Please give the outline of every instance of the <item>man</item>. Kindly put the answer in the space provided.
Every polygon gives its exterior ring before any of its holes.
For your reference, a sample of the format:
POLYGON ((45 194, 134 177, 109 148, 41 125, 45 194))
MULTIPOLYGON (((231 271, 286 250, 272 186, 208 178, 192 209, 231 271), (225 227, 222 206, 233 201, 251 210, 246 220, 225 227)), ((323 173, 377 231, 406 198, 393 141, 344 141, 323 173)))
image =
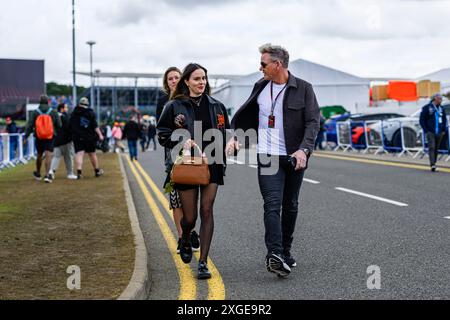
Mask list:
POLYGON ((130 119, 126 124, 123 131, 123 137, 127 139, 131 161, 136 160, 137 162, 137 152, 138 154, 137 141, 141 134, 140 126, 138 125, 136 116, 132 115, 130 119))
POLYGON ((51 183, 52 181, 49 175, 54 148, 54 139, 57 131, 61 126, 61 121, 58 114, 55 110, 51 109, 48 103, 49 98, 45 95, 41 95, 39 107, 31 114, 28 122, 24 139, 26 141, 30 134, 34 132, 35 140, 35 144, 37 152, 36 169, 33 173, 35 179, 39 181, 42 179, 40 174, 41 170, 43 156, 45 152, 45 164, 46 174, 43 180, 47 183, 51 183))
POLYGON ((77 179, 81 179, 83 177, 82 170, 84 154, 87 153, 95 172, 95 177, 99 177, 104 174, 104 170, 99 168, 98 159, 96 155, 96 149, 97 137, 101 142, 104 138, 99 128, 96 120, 96 116, 93 110, 89 108, 89 100, 84 97, 80 99, 79 105, 75 107, 70 118, 69 125, 70 131, 72 132, 72 136, 75 152, 76 153, 75 160, 77 171, 77 179))
POLYGON ((65 157, 64 158, 67 174, 67 178, 73 180, 78 178, 73 173, 73 162, 74 152, 73 148, 72 137, 69 126, 69 117, 67 112, 68 108, 66 104, 62 103, 58 105, 57 110, 60 117, 62 123, 62 127, 57 130, 57 134, 55 140, 55 151, 54 156, 51 163, 50 178, 53 180, 60 161, 61 157, 65 157))
POLYGON ((9 137, 10 143, 10 161, 14 161, 16 157, 16 153, 18 145, 18 135, 19 131, 15 122, 10 118, 12 117, 6 117, 6 132, 12 136, 9 137))
POLYGON ((440 145, 447 129, 447 119, 444 108, 443 109, 441 105, 442 101, 442 96, 439 94, 434 94, 429 104, 425 105, 422 109, 420 116, 420 124, 425 133, 429 151, 429 157, 431 169, 432 173, 433 172, 437 171, 436 162, 440 145))
POLYGON ((155 136, 156 136, 156 127, 152 120, 149 124, 148 129, 147 150, 148 149, 151 141, 153 142, 153 150, 155 151, 157 148, 155 136))
MULTIPOLYGON (((249 98, 237 112, 232 120, 232 128, 246 130, 253 129, 258 131, 258 180, 260 189, 264 202, 264 212, 265 240, 268 253, 266 257, 266 267, 268 271, 275 273, 280 277, 285 277, 291 272, 291 268, 296 266, 296 261, 290 254, 298 211, 298 203, 299 193, 308 160, 313 150, 319 127, 319 107, 311 84, 294 76, 288 71, 289 55, 283 47, 267 44, 260 47, 261 59, 261 67, 264 77, 256 83, 249 98), (268 175, 266 168, 278 165, 274 174, 268 175)), ((238 138, 234 138, 227 143, 226 151, 229 155, 239 148, 238 138)))

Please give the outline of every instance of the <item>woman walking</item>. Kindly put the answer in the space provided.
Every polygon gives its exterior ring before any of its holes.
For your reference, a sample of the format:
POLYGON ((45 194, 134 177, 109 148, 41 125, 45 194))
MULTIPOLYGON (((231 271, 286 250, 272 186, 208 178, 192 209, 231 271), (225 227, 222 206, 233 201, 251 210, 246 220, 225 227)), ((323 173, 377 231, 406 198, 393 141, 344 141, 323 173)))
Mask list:
MULTIPOLYGON (((165 71, 163 79, 163 91, 159 97, 157 104, 156 115, 157 119, 159 119, 164 107, 169 100, 171 96, 175 91, 177 85, 181 77, 181 71, 175 67, 170 67, 165 71)), ((172 209, 173 217, 178 233, 178 240, 177 253, 180 253, 181 241, 182 234, 181 221, 183 214, 182 203, 178 191, 172 187, 169 193, 169 197, 170 209, 172 209)), ((164 187, 166 190, 169 183, 170 185, 170 173, 173 166, 173 162, 170 155, 171 149, 165 147, 165 162, 167 177, 164 183, 164 187)), ((198 251, 200 248, 199 236, 194 229, 191 233, 191 242, 193 251, 198 251)))
POLYGON ((225 130, 229 128, 228 116, 224 105, 210 96, 210 88, 207 76, 207 70, 198 64, 190 63, 184 70, 175 90, 172 95, 173 99, 165 106, 158 123, 158 137, 160 144, 170 149, 174 148, 179 143, 171 139, 172 135, 176 129, 185 129, 194 137, 194 122, 200 121, 202 125, 202 136, 208 129, 216 129, 220 132, 222 141, 195 141, 188 139, 183 148, 187 151, 197 146, 204 151, 210 144, 223 145, 219 151, 222 157, 212 154, 213 159, 209 161, 210 183, 205 186, 176 184, 175 186, 179 193, 183 209, 183 217, 181 221, 182 233, 180 256, 184 263, 189 263, 192 258, 192 246, 189 235, 195 225, 199 212, 201 217, 200 240, 201 247, 198 268, 198 279, 209 279, 211 274, 207 266, 207 260, 214 229, 213 208, 219 185, 224 185, 223 179, 225 172, 225 130), (224 161, 214 162, 215 155, 224 161), (200 208, 197 207, 200 195, 200 208))

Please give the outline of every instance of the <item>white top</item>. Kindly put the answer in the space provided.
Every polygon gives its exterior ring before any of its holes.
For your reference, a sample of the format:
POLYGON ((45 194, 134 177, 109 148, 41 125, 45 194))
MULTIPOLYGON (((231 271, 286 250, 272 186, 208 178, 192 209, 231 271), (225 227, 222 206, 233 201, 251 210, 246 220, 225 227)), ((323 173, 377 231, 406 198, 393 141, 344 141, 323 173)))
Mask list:
POLYGON ((276 102, 273 113, 275 120, 275 124, 274 128, 269 128, 269 117, 271 113, 272 104, 271 95, 271 82, 269 82, 257 98, 257 102, 259 106, 259 116, 258 139, 258 147, 257 152, 261 154, 281 155, 287 155, 284 133, 283 122, 283 101, 286 90, 285 88, 286 84, 280 84, 273 83, 273 101, 276 102))

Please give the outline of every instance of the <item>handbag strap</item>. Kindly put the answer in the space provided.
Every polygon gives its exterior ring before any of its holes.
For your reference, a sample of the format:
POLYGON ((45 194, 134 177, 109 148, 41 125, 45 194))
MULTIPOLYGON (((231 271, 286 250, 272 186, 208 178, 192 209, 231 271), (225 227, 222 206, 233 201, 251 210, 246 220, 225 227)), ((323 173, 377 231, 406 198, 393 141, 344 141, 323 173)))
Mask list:
MULTIPOLYGON (((183 156, 191 156, 190 150, 186 149, 183 149, 183 156)), ((196 148, 199 152, 200 156, 203 157, 204 155, 202 151, 198 145, 196 144, 195 143, 194 148, 196 148)))

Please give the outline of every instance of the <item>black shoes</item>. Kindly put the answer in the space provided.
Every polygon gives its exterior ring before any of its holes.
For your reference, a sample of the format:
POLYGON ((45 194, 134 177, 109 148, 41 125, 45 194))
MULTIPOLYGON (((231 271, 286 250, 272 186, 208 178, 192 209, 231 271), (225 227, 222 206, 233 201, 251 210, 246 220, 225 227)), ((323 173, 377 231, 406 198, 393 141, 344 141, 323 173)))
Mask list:
POLYGON ((48 175, 47 174, 44 178, 44 182, 47 183, 52 183, 52 180, 50 176, 48 175))
POLYGON ((276 274, 280 277, 286 277, 290 274, 291 270, 287 263, 284 260, 281 256, 281 255, 276 254, 272 253, 267 255, 266 260, 266 267, 268 271, 276 274))
POLYGON ((104 170, 102 169, 98 169, 97 171, 96 169, 95 176, 95 177, 99 177, 103 175, 104 174, 104 170))
POLYGON ((42 179, 41 174, 36 171, 34 171, 33 174, 34 178, 38 181, 41 181, 42 179))
POLYGON ((434 166, 431 166, 431 171, 433 172, 437 172, 438 171, 436 165, 432 165, 434 166))
POLYGON ((190 243, 184 244, 181 242, 180 252, 180 256, 183 262, 187 264, 191 262, 192 258, 192 247, 190 243))
POLYGON ((201 280, 205 279, 209 279, 211 278, 211 274, 209 270, 208 271, 207 263, 202 261, 200 261, 198 265, 198 273, 197 278, 201 280))
POLYGON ((180 254, 181 245, 181 241, 182 241, 180 237, 178 240, 177 250, 177 254, 180 254))
POLYGON ((192 231, 191 234, 190 239, 192 247, 192 250, 195 251, 195 252, 200 250, 200 244, 199 235, 195 232, 197 231, 192 231))
POLYGON ((286 253, 282 255, 282 257, 286 263, 290 268, 296 267, 297 265, 296 260, 289 254, 291 253, 286 253))

